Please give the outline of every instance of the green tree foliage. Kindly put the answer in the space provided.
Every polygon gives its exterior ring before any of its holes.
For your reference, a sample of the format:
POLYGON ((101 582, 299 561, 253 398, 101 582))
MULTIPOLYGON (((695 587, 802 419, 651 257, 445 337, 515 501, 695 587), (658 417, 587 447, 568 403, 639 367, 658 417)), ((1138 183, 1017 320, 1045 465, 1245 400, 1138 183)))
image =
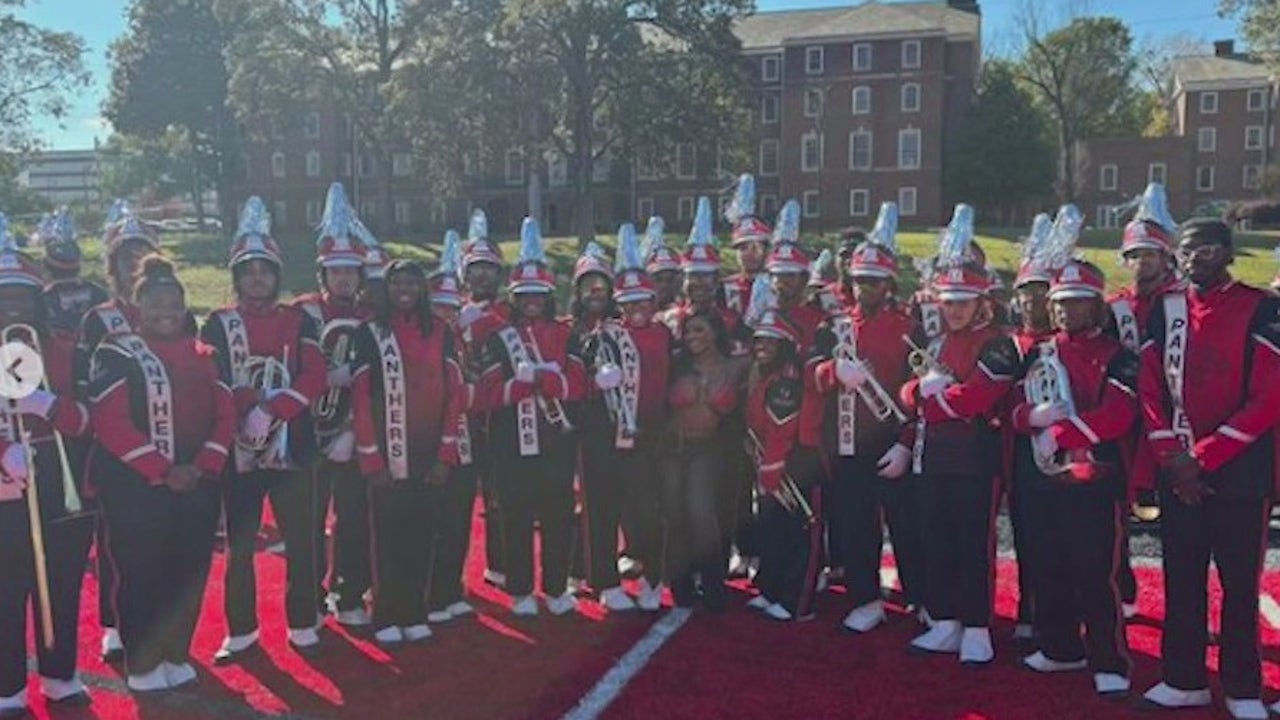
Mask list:
POLYGON ((84 41, 76 34, 47 30, 24 20, 18 15, 26 4, 25 0, 0 0, 0 150, 11 152, 27 150, 39 145, 33 121, 45 117, 60 120, 67 116, 73 94, 89 85, 90 75, 83 65, 84 41))
POLYGON ((1271 0, 1219 0, 1219 13, 1225 17, 1236 17, 1240 24, 1241 34, 1248 44, 1251 53, 1262 57, 1272 69, 1280 70, 1280 4, 1271 0))
POLYGON ((147 138, 117 134, 112 135, 100 149, 99 180, 103 196, 109 198, 143 195, 163 199, 190 192, 200 184, 197 178, 201 171, 187 133, 177 128, 170 128, 161 135, 147 138))

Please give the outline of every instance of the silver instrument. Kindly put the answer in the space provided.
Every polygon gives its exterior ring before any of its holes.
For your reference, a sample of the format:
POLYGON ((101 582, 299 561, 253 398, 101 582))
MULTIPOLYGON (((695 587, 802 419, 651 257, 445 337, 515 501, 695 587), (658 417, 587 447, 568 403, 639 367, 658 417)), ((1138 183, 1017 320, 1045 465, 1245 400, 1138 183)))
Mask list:
MULTIPOLYGON (((83 512, 83 505, 71 466, 63 435, 50 423, 55 448, 58 458, 64 497, 64 508, 69 515, 77 515, 83 512)), ((41 357, 45 357, 38 333, 33 326, 25 324, 13 324, 5 327, 0 334, 0 344, 17 342, 28 345, 41 357)), ((47 392, 51 392, 47 374, 40 379, 40 388, 47 392)))
POLYGON ((870 367, 857 356, 853 347, 848 344, 839 344, 834 349, 832 355, 837 360, 842 359, 862 365, 867 375, 866 380, 856 388, 856 393, 877 421, 884 422, 893 417, 900 423, 906 422, 907 417, 892 396, 875 377, 870 367))
MULTIPOLYGON (((275 418, 265 440, 261 442, 253 442, 241 433, 237 435, 236 442, 237 449, 253 458, 253 465, 259 469, 270 470, 284 470, 291 469, 288 451, 289 443, 289 425, 280 418, 275 418)), ((252 356, 244 365, 238 386, 257 389, 269 397, 272 392, 290 387, 292 381, 289 366, 289 346, 285 345, 282 358, 267 356, 252 356)))
MULTIPOLYGON (((350 426, 352 409, 350 387, 329 387, 329 388, 315 399, 312 406, 316 436, 324 444, 336 437, 350 426)), ((351 363, 354 359, 354 333, 361 326, 358 321, 350 319, 335 319, 327 323, 321 332, 320 343, 328 361, 329 370, 351 363)))
MULTIPOLYGON (((789 513, 803 517, 807 525, 811 526, 816 523, 817 519, 812 507, 804 493, 791 475, 784 470, 782 481, 779 489, 771 493, 777 502, 789 513)), ((753 464, 758 470, 763 460, 763 447, 758 437, 752 429, 746 428, 746 450, 753 464)))
POLYGON ((908 363, 911 370, 916 376, 922 378, 931 373, 940 374, 950 379, 951 382, 955 382, 955 375, 938 360, 929 349, 923 348, 916 344, 908 334, 901 337, 911 349, 908 355, 908 363))
MULTIPOLYGON (((1058 404, 1064 407, 1069 417, 1075 417, 1077 413, 1072 394, 1069 374, 1059 358, 1056 343, 1044 342, 1039 345, 1039 355, 1028 370, 1024 382, 1024 394, 1027 402, 1034 405, 1047 404, 1058 404)), ((1072 466, 1089 463, 1094 460, 1088 450, 1076 451, 1057 451, 1051 456, 1038 451, 1038 443, 1033 443, 1033 458, 1037 467, 1044 475, 1052 477, 1069 471, 1072 466)), ((1037 438, 1048 432, 1048 428, 1037 431, 1037 438)))
MULTIPOLYGON (((545 398, 539 394, 536 399, 545 420, 551 425, 556 427, 563 433, 568 433, 574 430, 561 401, 557 398, 545 398)), ((531 330, 527 346, 530 356, 534 363, 536 369, 545 369, 555 367, 553 364, 545 362, 538 346, 535 334, 531 330)))
MULTIPOLYGON (((637 435, 638 427, 634 406, 627 402, 621 385, 603 392, 606 405, 612 417, 620 428, 624 437, 633 438, 637 435)), ((597 361, 601 367, 618 367, 621 371, 622 365, 614 347, 602 336, 599 340, 597 355, 597 361)))

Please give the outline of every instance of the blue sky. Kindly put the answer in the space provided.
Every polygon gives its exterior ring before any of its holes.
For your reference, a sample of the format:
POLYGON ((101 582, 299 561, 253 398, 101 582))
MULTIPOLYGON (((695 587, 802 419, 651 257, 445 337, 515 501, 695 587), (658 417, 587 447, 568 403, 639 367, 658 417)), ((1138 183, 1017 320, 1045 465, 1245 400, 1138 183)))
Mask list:
MULTIPOLYGON (((53 149, 69 149, 91 147, 95 137, 105 140, 109 132, 99 116, 99 108, 109 80, 106 52, 109 43, 124 32, 126 0, 30 0, 23 16, 43 26, 76 32, 86 39, 90 50, 88 63, 93 75, 93 87, 78 99, 71 115, 60 124, 49 120, 41 134, 53 149)), ((1216 0, 1112 0, 1108 2, 1084 3, 1095 13, 1116 15, 1128 23, 1136 39, 1151 39, 1183 33, 1207 41, 1232 37, 1237 33, 1234 21, 1216 17, 1216 0)), ((1013 44, 1013 17, 1028 0, 979 0, 983 13, 984 45, 988 52, 999 52, 1013 44)), ((854 5, 861 0, 757 0, 758 10, 778 10, 805 7, 854 5)), ((1064 0, 1037 0, 1050 11, 1062 7, 1064 0)))

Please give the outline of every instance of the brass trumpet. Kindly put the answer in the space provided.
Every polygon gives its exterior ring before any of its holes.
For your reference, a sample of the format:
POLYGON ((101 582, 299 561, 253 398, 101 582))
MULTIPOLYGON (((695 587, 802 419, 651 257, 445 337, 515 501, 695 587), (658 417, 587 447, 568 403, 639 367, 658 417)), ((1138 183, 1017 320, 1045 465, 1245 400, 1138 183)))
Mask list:
POLYGON ((911 349, 908 355, 908 364, 913 374, 922 378, 931 373, 940 374, 954 381, 954 374, 947 368, 939 362, 927 348, 922 348, 913 341, 909 335, 901 335, 903 339, 911 349))
MULTIPOLYGON (((638 431, 635 409, 627 403, 620 386, 603 392, 607 408, 617 424, 621 427, 624 437, 634 438, 638 431)), ((607 366, 622 367, 616 352, 612 346, 601 337, 597 352, 597 360, 601 366, 607 366)))
POLYGON ((907 416, 900 408, 892 396, 875 377, 869 366, 858 357, 853 347, 848 344, 840 344, 833 349, 833 358, 847 360, 861 365, 867 373, 867 379, 857 387, 856 393, 877 421, 884 422, 891 418, 895 418, 899 424, 906 422, 907 416))
MULTIPOLYGON (((791 475, 784 470, 781 485, 779 489, 771 493, 777 502, 789 513, 802 516, 808 526, 815 524, 817 519, 812 507, 804 493, 791 475)), ((747 453, 758 471, 763 458, 763 447, 758 437, 753 430, 747 427, 746 434, 747 453)))
MULTIPOLYGON (((562 403, 558 398, 545 398, 538 394, 537 401, 545 420, 551 425, 556 427, 563 433, 569 433, 574 429, 566 413, 562 403)), ((535 365, 541 368, 547 368, 552 366, 544 361, 537 343, 536 336, 530 331, 528 346, 529 353, 535 365)))

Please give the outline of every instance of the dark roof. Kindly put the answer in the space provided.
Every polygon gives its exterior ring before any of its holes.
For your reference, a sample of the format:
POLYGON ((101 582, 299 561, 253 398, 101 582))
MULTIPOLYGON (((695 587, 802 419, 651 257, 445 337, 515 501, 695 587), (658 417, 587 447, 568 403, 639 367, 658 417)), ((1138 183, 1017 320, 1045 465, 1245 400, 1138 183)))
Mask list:
POLYGON ((777 48, 791 41, 837 37, 896 34, 913 35, 941 34, 946 35, 979 35, 980 18, 978 14, 950 7, 944 2, 902 2, 886 3, 872 0, 855 6, 756 13, 737 22, 734 29, 745 50, 777 48))

